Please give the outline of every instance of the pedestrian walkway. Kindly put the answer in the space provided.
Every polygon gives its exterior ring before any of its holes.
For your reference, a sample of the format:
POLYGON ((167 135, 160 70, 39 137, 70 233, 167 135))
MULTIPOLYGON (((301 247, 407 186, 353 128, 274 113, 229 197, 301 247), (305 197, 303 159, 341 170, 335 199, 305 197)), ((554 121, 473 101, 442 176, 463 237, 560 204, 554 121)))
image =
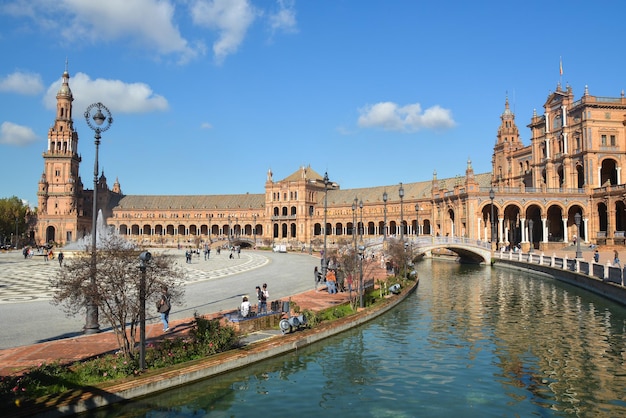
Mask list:
MULTIPOLYGON (((0 376, 16 374, 30 367, 56 362, 70 363, 117 351, 119 345, 112 330, 90 335, 81 335, 29 345, 0 350, 0 376)), ((213 262, 222 264, 221 272, 209 271, 208 266, 211 261, 206 261, 194 257, 191 265, 185 265, 183 255, 182 264, 185 268, 195 271, 193 280, 206 280, 216 274, 234 274, 245 266, 249 269, 262 265, 268 261, 261 254, 257 255, 253 252, 244 252, 240 259, 228 260, 228 254, 222 254, 222 259, 216 257, 213 262)), ((290 296, 288 299, 298 305, 302 311, 307 309, 318 311, 349 301, 349 292, 329 294, 322 285, 318 290, 312 290, 290 296)), ((170 321, 170 332, 163 334, 161 322, 146 323, 146 341, 150 343, 161 339, 184 335, 193 325, 193 318, 170 321)), ((250 342, 280 334, 267 329, 249 336, 246 341, 250 342)), ((29 272, 30 264, 16 263, 18 272, 8 273, 12 278, 29 272)), ((379 267, 374 266, 369 270, 375 280, 386 277, 386 272, 379 267)), ((217 312, 205 316, 210 317, 221 317, 227 312, 217 312)), ((16 269, 6 268, 11 264, 4 264, 6 272, 16 269)), ((41 260, 32 260, 33 263, 45 263, 41 260)), ((45 266, 43 272, 48 271, 49 266, 45 266)), ((22 288, 22 292, 27 292, 28 288, 22 288)), ((59 269, 58 264, 51 264, 59 269)))

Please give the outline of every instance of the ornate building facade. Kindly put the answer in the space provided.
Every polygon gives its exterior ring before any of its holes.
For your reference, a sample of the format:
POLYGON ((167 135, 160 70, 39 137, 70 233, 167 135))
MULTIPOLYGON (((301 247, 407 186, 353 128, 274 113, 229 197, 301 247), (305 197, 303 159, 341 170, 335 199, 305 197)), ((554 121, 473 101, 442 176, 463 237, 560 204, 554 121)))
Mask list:
MULTIPOLYGON (((463 176, 438 180, 436 173, 428 181, 355 189, 343 189, 327 175, 322 176, 310 167, 301 167, 291 175, 277 181, 268 170, 263 194, 177 196, 173 195, 123 195, 118 180, 110 190, 103 172, 98 180, 97 205, 107 223, 128 239, 144 246, 197 246, 217 240, 234 240, 242 244, 284 244, 292 248, 320 248, 325 237, 331 245, 351 242, 354 233, 366 239, 383 239, 390 236, 412 238, 419 235, 436 235, 495 241, 500 246, 517 245, 545 249, 570 243, 577 236, 585 243, 623 244, 626 227, 626 185, 621 177, 621 167, 626 161, 626 100, 623 93, 617 98, 591 96, 586 88, 583 96, 576 101, 570 86, 563 90, 560 85, 545 101, 543 114, 534 113, 530 122, 530 145, 524 146, 513 114, 506 99, 492 154, 492 173, 475 174, 469 160, 463 176)), ((43 153, 44 169, 39 185, 38 198, 39 206, 36 239, 39 243, 52 241, 63 244, 82 238, 91 231, 93 191, 84 189, 79 173, 78 135, 73 126, 72 113, 73 98, 69 85, 69 73, 65 71, 57 99, 57 115, 48 135, 48 149, 43 153)))

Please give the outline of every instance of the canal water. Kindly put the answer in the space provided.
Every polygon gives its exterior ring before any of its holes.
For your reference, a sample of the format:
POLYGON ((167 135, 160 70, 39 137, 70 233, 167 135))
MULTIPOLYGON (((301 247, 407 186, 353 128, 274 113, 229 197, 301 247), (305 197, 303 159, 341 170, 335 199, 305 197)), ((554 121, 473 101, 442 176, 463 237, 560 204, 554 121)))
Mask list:
POLYGON ((263 362, 248 368, 96 413, 97 417, 316 417, 321 416, 352 417, 469 417, 626 416, 626 309, 580 289, 553 280, 522 273, 482 266, 469 266, 439 261, 426 261, 419 264, 420 283, 417 292, 392 311, 359 328, 290 354, 263 362))

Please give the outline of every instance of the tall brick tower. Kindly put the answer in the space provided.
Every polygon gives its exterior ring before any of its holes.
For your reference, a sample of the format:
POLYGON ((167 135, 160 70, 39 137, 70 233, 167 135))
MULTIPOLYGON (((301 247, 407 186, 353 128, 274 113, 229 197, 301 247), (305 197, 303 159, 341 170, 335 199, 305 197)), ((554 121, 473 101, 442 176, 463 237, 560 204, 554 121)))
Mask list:
POLYGON ((513 175, 515 171, 513 165, 515 162, 512 157, 516 152, 524 147, 520 137, 519 130, 515 122, 515 114, 511 111, 507 97, 505 103, 505 109, 501 116, 501 123, 498 129, 497 138, 492 159, 492 184, 502 186, 517 186, 520 184, 512 184, 513 175))
POLYGON ((83 236, 89 230, 91 222, 89 218, 84 216, 83 209, 84 204, 83 185, 79 175, 79 165, 82 159, 78 153, 78 135, 74 128, 72 116, 72 107, 73 97, 69 84, 70 75, 66 68, 62 76, 62 84, 56 96, 57 100, 56 116, 53 126, 49 129, 48 136, 47 150, 43 152, 44 164, 44 170, 39 182, 38 197, 38 216, 36 241, 40 244, 47 242, 53 242, 65 244, 83 236))

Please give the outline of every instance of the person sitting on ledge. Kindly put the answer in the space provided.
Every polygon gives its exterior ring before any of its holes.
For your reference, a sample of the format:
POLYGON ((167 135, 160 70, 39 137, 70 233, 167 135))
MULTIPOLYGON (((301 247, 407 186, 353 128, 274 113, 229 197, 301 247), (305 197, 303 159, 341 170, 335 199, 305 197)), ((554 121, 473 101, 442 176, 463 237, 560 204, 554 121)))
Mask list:
POLYGON ((240 313, 243 318, 248 317, 248 316, 250 312, 250 303, 247 296, 243 296, 243 300, 240 307, 240 313))

